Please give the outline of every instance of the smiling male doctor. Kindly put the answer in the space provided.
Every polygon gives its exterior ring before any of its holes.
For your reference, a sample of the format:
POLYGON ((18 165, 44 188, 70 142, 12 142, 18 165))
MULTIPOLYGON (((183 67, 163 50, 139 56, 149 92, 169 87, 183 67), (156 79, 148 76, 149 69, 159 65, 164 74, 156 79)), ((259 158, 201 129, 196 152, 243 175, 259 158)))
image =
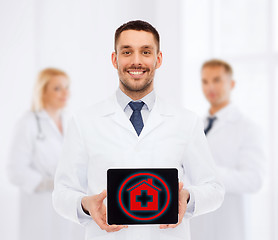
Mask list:
POLYGON ((220 206, 223 200, 224 192, 223 186, 215 176, 214 165, 203 130, 202 122, 196 115, 187 110, 179 108, 175 105, 169 105, 156 95, 153 89, 153 82, 156 69, 160 67, 162 62, 162 54, 159 47, 159 35, 155 28, 145 21, 131 21, 119 27, 115 34, 115 50, 112 54, 112 62, 119 74, 119 88, 112 97, 87 109, 74 117, 71 122, 65 138, 64 153, 57 170, 53 195, 53 203, 56 211, 66 218, 86 226, 86 239, 119 239, 123 240, 128 239, 190 239, 189 225, 188 218, 215 210, 220 206), (179 179, 184 182, 179 184, 179 220, 178 224, 154 226, 128 226, 107 225, 106 220, 106 208, 105 204, 106 192, 106 169, 113 168, 177 168, 179 173, 179 179))

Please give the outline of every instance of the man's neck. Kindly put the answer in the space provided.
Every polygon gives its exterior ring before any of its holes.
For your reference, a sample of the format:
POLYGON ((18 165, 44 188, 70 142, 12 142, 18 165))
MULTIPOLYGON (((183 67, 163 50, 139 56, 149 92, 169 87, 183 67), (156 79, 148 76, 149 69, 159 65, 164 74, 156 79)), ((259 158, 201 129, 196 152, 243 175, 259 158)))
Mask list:
POLYGON ((149 88, 141 92, 142 91, 130 91, 126 89, 121 86, 120 87, 121 91, 124 93, 133 100, 135 101, 141 99, 153 91, 153 88, 149 88))
POLYGON ((211 105, 210 109, 209 110, 210 115, 213 115, 225 107, 230 103, 229 99, 228 101, 226 101, 222 103, 215 105, 211 105))

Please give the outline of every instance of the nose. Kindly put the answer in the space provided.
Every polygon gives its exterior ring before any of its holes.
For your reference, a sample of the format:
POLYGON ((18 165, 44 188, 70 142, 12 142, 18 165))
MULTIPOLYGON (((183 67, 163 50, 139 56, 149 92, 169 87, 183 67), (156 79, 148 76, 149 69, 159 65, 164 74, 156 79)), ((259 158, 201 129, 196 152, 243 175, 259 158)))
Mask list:
POLYGON ((142 61, 141 56, 139 52, 135 52, 133 55, 132 62, 133 65, 138 66, 138 65, 141 66, 142 65, 142 61))
POLYGON ((210 91, 212 91, 214 88, 214 84, 210 82, 209 81, 206 85, 206 88, 210 91))
POLYGON ((203 84, 203 91, 205 94, 209 94, 213 92, 214 92, 214 88, 213 84, 209 83, 205 83, 207 84, 203 84))
POLYGON ((63 89, 62 93, 64 97, 67 97, 69 94, 69 89, 67 88, 63 88, 63 89))

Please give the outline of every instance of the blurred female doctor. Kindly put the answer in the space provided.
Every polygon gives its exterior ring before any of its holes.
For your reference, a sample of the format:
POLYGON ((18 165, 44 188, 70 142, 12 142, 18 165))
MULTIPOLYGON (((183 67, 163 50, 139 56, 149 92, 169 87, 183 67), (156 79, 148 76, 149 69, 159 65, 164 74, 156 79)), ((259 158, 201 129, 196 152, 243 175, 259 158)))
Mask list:
POLYGON ((10 152, 10 157, 8 167, 8 171, 9 177, 12 183, 19 187, 20 191, 20 223, 19 236, 20 240, 57 240, 84 239, 83 229, 78 225, 66 220, 57 215, 52 206, 51 194, 53 190, 53 181, 56 168, 61 152, 63 138, 63 134, 65 130, 66 116, 63 110, 67 102, 69 94, 69 79, 66 73, 57 69, 49 68, 40 72, 37 81, 35 85, 32 111, 28 111, 20 120, 17 125, 10 152))

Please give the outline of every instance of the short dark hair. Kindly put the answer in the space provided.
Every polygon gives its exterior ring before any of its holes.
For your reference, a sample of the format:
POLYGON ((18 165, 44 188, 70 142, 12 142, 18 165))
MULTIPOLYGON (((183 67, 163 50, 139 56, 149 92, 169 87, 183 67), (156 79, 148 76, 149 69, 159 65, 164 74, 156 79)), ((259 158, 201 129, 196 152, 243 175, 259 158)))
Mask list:
POLYGON ((152 25, 147 22, 140 20, 136 20, 134 21, 130 21, 122 25, 116 30, 114 40, 114 48, 116 53, 116 45, 121 33, 124 31, 129 30, 144 31, 152 33, 154 37, 157 44, 158 50, 159 52, 160 46, 160 37, 158 32, 152 25))
POLYGON ((201 70, 202 70, 206 67, 223 67, 225 69, 226 73, 228 73, 232 78, 233 74, 233 70, 230 64, 225 61, 218 59, 213 59, 209 60, 203 63, 201 70))

